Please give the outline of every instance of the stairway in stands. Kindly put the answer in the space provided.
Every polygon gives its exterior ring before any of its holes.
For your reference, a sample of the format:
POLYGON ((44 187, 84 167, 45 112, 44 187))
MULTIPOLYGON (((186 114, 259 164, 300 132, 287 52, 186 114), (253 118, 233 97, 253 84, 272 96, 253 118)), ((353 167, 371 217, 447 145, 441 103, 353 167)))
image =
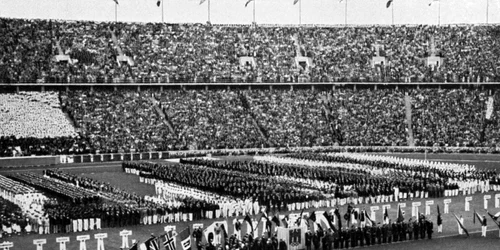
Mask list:
MULTIPOLYGON (((118 40, 114 31, 110 30, 109 31, 111 35, 112 39, 112 40, 114 44, 119 56, 125 56, 125 55, 122 50, 119 44, 118 40)), ((128 62, 127 65, 127 72, 132 80, 132 84, 134 81, 135 77, 132 70, 131 66, 128 62)))
POLYGON ((160 102, 154 97, 150 97, 150 101, 152 102, 154 108, 158 114, 159 116, 163 118, 163 122, 168 128, 170 133, 174 135, 178 135, 177 134, 174 128, 174 127, 168 117, 165 113, 159 106, 158 103, 160 102))
POLYGON ((298 38, 298 34, 295 34, 291 37, 294 42, 295 47, 296 51, 296 56, 304 56, 301 51, 301 48, 300 43, 298 38))
POLYGON ((242 105, 251 119, 254 126, 258 131, 261 136, 267 143, 269 147, 273 147, 272 143, 269 141, 269 137, 266 132, 266 131, 263 127, 257 120, 255 117, 255 114, 251 111, 250 104, 247 98, 244 94, 240 94, 240 99, 242 103, 242 105))
POLYGON ((412 111, 411 98, 406 91, 404 100, 405 104, 405 108, 407 127, 407 133, 408 131, 407 138, 408 146, 414 147, 415 146, 413 134, 412 123, 412 111))

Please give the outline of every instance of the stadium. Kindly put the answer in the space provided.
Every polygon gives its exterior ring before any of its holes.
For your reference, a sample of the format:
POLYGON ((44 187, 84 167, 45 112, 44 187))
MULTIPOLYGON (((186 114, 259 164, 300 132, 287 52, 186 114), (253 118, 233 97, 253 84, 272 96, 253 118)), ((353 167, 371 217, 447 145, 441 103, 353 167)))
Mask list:
POLYGON ((0 249, 24 250, 119 249, 127 250, 192 249, 261 250, 400 249, 496 249, 500 234, 500 46, 500 0, 439 0, 82 0, 0 1, 0 249))

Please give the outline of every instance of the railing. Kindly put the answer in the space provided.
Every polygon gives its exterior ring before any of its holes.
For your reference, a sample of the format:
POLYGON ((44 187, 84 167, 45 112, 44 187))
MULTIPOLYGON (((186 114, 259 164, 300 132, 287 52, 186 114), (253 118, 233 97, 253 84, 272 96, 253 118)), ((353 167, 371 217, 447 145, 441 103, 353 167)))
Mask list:
POLYGON ((55 87, 78 86, 87 87, 94 86, 170 86, 277 86, 306 85, 328 85, 335 86, 358 85, 364 85, 383 86, 387 85, 398 86, 417 86, 415 85, 424 86, 429 85, 452 86, 500 86, 500 82, 411 82, 407 83, 397 82, 289 82, 281 83, 283 82, 271 83, 246 83, 242 82, 228 83, 221 82, 213 83, 190 83, 185 82, 181 83, 14 83, 10 84, 0 83, 0 86, 38 86, 55 87))
POLYGON ((418 147, 396 146, 316 146, 314 147, 267 148, 230 149, 196 150, 175 151, 153 152, 121 153, 111 153, 93 154, 71 155, 47 156, 15 157, 0 158, 0 166, 5 167, 26 166, 47 165, 75 163, 88 163, 111 162, 149 160, 159 160, 188 157, 197 157, 209 155, 219 156, 234 155, 251 155, 280 153, 281 154, 295 152, 348 152, 371 153, 459 153, 464 154, 469 153, 500 154, 500 148, 486 147, 418 147), (45 159, 44 163, 39 163, 41 159, 45 159))

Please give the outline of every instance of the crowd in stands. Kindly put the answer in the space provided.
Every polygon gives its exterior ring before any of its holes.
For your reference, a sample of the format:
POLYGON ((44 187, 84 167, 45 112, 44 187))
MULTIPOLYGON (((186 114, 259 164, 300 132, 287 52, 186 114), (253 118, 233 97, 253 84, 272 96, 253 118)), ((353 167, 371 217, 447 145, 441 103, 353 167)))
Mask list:
POLYGON ((76 154, 93 153, 120 153, 204 149, 259 148, 266 147, 359 146, 406 146, 411 144, 410 134, 414 136, 414 146, 485 147, 498 150, 500 143, 498 120, 500 116, 500 102, 497 93, 488 90, 468 89, 413 89, 407 90, 385 89, 359 89, 340 88, 333 90, 199 90, 130 91, 122 89, 114 91, 75 91, 61 92, 58 97, 55 92, 22 92, 18 94, 4 94, 0 96, 0 117, 5 118, 1 121, 0 156, 76 154), (411 121, 406 119, 411 113, 411 121), (412 131, 407 129, 411 123, 412 131))
MULTIPOLYGON (((434 143, 442 145, 447 144, 451 146, 470 146, 479 145, 483 142, 493 138, 485 131, 487 124, 486 116, 488 96, 488 92, 471 89, 438 90, 432 89, 422 89, 417 91, 411 91, 412 103, 412 111, 413 133, 416 145, 430 146, 434 143)), ((497 141, 492 141, 489 143, 494 143, 497 141)))
POLYGON ((360 82, 487 82, 497 81, 497 56, 500 52, 496 41, 500 33, 496 26, 477 26, 471 25, 449 26, 432 26, 422 25, 414 26, 328 27, 232 26, 204 24, 115 23, 84 21, 34 20, 1 18, 0 26, 8 38, 1 41, 0 82, 90 82, 94 83, 115 82, 360 82), (438 68, 425 64, 428 56, 442 56, 445 62, 438 68), (305 56, 312 59, 311 68, 295 63, 296 56, 305 56), (384 56, 387 63, 373 67, 371 61, 374 56, 384 56), (243 55, 255 58, 255 63, 241 64, 239 60, 243 55), (72 60, 61 62, 53 59, 57 55, 68 55, 72 60), (129 56, 131 62, 117 62, 121 56, 129 56))
POLYGON ((87 149, 85 140, 80 138, 71 121, 61 109, 61 103, 57 92, 30 92, 8 93, 0 94, 0 156, 63 154, 68 154, 81 152, 87 149))
POLYGON ((130 91, 114 92, 105 92, 75 91, 62 94, 61 98, 64 104, 64 109, 75 122, 80 129, 83 137, 87 138, 95 151, 100 152, 122 153, 125 152, 146 152, 154 150, 167 150, 174 136, 170 132, 155 109, 149 92, 134 92, 130 91))
POLYGON ((260 147, 266 144, 266 142, 259 132, 258 128, 253 124, 254 120, 241 98, 241 94, 235 91, 226 90, 216 91, 198 91, 194 90, 182 91, 177 91, 173 90, 157 93, 157 98, 167 118, 172 124, 180 141, 190 148, 208 149, 215 148, 239 148, 260 147))

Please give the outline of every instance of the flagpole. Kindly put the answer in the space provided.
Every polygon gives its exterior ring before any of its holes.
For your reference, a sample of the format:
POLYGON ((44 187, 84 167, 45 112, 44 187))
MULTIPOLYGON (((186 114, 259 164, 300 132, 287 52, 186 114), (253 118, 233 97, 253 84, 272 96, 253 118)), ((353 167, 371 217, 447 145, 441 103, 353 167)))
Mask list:
POLYGON ((394 3, 395 5, 394 1, 391 2, 392 14, 392 25, 394 25, 394 3))
POLYGON ((161 0, 162 10, 162 24, 164 21, 164 0, 161 0))
POLYGON ((347 27, 347 1, 349 0, 345 0, 345 24, 347 27))
POLYGON ((255 13, 256 3, 255 5, 256 0, 253 0, 253 22, 255 25, 256 21, 255 17, 255 13))
POLYGON ((489 0, 485 0, 487 1, 486 12, 486 24, 490 23, 489 22, 489 0))
POLYGON ((208 0, 208 5, 207 9, 208 13, 208 21, 210 24, 210 18, 211 20, 210 15, 210 0, 208 0))
POLYGON ((117 22, 117 5, 119 4, 115 3, 115 22, 117 22))
POLYGON ((299 2, 299 27, 301 24, 301 2, 303 1, 299 0, 298 0, 299 2))
POLYGON ((441 1, 439 1, 438 4, 439 4, 438 9, 438 26, 440 26, 440 16, 441 18, 440 14, 441 6, 441 1))

